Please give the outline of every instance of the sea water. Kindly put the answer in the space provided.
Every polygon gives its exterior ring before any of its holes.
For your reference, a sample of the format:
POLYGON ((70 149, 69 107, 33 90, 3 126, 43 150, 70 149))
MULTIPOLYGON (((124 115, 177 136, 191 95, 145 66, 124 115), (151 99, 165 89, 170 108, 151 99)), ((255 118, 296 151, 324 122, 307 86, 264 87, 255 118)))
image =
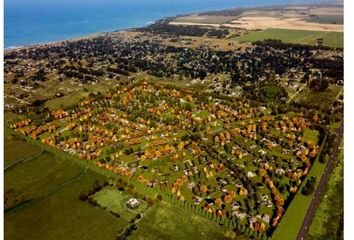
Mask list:
POLYGON ((217 10, 240 7, 246 7, 262 5, 289 4, 304 2, 316 2, 316 0, 307 1, 305 0, 5 0, 4 36, 4 44, 5 48, 11 48, 25 45, 43 43, 68 39, 95 33, 145 26, 155 21, 164 17, 210 10, 217 10))

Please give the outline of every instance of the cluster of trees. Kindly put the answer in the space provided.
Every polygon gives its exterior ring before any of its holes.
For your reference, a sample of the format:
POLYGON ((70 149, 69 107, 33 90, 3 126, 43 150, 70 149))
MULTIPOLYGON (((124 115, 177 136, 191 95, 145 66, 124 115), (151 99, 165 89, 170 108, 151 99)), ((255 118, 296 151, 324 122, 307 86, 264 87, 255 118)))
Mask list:
POLYGON ((337 138, 337 134, 336 133, 332 133, 330 134, 329 134, 321 152, 321 156, 320 156, 319 160, 321 163, 325 163, 329 158, 336 139, 337 138))
POLYGON ((100 181, 99 183, 99 180, 96 180, 93 184, 92 189, 90 189, 87 193, 85 192, 84 191, 79 194, 79 199, 82 201, 86 201, 90 204, 94 206, 96 206, 98 205, 97 201, 92 198, 91 196, 92 196, 97 192, 98 192, 104 187, 108 186, 109 184, 107 180, 104 180, 101 185, 100 181))
POLYGON ((307 196, 308 195, 312 194, 313 193, 315 189, 316 179, 315 177, 310 177, 307 181, 306 183, 302 189, 302 194, 307 196))
POLYGON ((227 29, 222 29, 208 28, 196 26, 189 26, 171 25, 167 23, 167 24, 164 22, 162 23, 158 21, 154 24, 150 25, 147 27, 140 29, 138 30, 140 30, 156 34, 164 34, 174 36, 188 36, 201 37, 205 35, 212 37, 218 38, 220 39, 225 37, 229 34, 229 30, 227 29))

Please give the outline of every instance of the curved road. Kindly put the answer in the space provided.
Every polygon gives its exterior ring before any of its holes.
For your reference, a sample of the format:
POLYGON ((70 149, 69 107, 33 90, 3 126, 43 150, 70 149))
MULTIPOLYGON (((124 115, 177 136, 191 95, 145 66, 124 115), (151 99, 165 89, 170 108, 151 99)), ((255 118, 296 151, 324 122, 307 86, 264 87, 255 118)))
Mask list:
POLYGON ((305 217, 302 224, 299 232, 297 236, 296 240, 303 240, 305 237, 316 209, 320 201, 321 194, 322 194, 325 189, 326 184, 336 159, 337 154, 343 135, 343 131, 344 125, 342 124, 340 128, 336 130, 336 131, 338 135, 335 143, 333 149, 332 153, 329 159, 322 175, 319 183, 314 193, 313 198, 308 209, 305 217))

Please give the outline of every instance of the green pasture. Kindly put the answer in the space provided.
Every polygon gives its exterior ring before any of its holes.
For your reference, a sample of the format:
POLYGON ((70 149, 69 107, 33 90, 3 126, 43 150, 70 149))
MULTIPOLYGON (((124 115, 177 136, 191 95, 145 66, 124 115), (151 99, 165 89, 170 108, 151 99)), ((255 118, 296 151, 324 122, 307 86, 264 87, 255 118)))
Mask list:
POLYGON ((286 43, 306 44, 310 45, 314 45, 317 43, 317 39, 322 38, 324 46, 332 47, 343 48, 343 32, 333 32, 317 31, 301 30, 279 29, 274 29, 267 29, 260 31, 255 31, 235 38, 236 41, 241 42, 249 42, 262 41, 268 39, 276 39, 286 43))

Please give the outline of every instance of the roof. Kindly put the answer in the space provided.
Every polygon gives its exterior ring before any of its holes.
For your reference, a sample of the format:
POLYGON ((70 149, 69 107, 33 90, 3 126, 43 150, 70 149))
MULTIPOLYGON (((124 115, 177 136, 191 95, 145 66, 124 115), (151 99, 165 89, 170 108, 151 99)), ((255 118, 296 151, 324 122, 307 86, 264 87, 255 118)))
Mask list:
POLYGON ((140 203, 139 202, 138 200, 134 198, 130 198, 127 202, 127 204, 129 204, 131 206, 136 206, 140 203))

